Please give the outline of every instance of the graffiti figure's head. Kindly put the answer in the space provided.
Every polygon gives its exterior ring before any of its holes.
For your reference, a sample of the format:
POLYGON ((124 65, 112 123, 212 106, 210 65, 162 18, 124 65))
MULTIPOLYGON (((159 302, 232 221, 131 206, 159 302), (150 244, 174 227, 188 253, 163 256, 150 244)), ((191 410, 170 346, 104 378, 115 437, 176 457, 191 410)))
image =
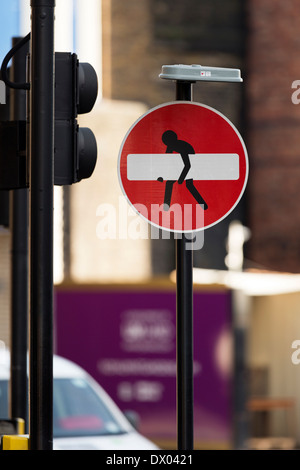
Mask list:
POLYGON ((170 130, 168 130, 163 133, 162 138, 163 143, 167 146, 171 146, 173 144, 177 141, 177 135, 174 131, 170 130))

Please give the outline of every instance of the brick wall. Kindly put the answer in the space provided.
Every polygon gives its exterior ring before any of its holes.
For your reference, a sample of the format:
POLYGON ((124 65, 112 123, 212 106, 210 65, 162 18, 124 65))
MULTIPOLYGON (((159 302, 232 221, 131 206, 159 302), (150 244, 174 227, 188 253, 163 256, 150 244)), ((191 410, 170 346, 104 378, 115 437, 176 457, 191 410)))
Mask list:
MULTIPOLYGON (((243 31, 240 19, 242 12, 239 0, 224 2, 220 0, 212 0, 205 2, 190 0, 183 2, 179 0, 131 0, 127 2, 120 0, 102 0, 103 38, 103 96, 107 98, 138 101, 154 106, 174 99, 174 87, 167 81, 158 78, 162 65, 179 63, 229 67, 240 67, 242 63, 241 56, 243 31), (214 24, 216 13, 219 19, 219 24, 214 24), (225 47, 228 35, 233 38, 225 47), (190 33, 190 23, 193 22, 193 33, 190 33)), ((204 88, 196 87, 194 99, 205 101, 208 105, 221 104, 236 120, 235 111, 240 112, 237 104, 240 94, 238 89, 224 84, 206 84, 204 88)))
POLYGON ((248 218, 252 233, 248 254, 251 259, 264 266, 279 270, 300 271, 300 211, 298 207, 300 184, 300 105, 293 104, 291 98, 294 91, 291 87, 293 81, 300 78, 300 49, 299 32, 300 28, 299 5, 298 0, 288 0, 284 2, 277 0, 248 0, 248 51, 247 64, 248 70, 245 88, 247 95, 247 111, 248 123, 247 142, 250 159, 250 174, 248 188, 248 218))

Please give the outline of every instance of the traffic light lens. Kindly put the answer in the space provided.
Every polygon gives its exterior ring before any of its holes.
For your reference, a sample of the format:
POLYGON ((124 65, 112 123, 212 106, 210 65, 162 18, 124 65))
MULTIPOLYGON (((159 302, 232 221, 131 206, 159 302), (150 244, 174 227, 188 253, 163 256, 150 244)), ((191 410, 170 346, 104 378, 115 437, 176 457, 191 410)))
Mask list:
POLYGON ((78 106, 78 113, 80 114, 87 113, 91 111, 95 103, 97 97, 98 89, 98 84, 97 75, 93 67, 88 63, 78 63, 78 91, 79 95, 78 106))
POLYGON ((96 164, 97 158, 97 145, 95 137, 92 131, 88 128, 79 128, 78 133, 78 168, 77 172, 78 182, 82 179, 89 178, 92 174, 94 170, 96 164))

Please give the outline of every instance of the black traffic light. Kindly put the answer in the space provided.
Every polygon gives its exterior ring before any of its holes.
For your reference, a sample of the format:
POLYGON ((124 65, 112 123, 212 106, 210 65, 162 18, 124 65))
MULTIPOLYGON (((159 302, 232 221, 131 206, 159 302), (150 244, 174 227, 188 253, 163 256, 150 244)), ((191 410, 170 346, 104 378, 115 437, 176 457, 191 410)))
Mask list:
POLYGON ((13 38, 13 47, 3 61, 0 73, 0 135, 0 190, 6 190, 24 188, 27 186, 26 165, 27 167, 26 155, 27 151, 26 146, 26 90, 29 84, 23 83, 15 83, 11 81, 16 77, 26 80, 26 58, 29 47, 27 38, 13 38), (12 66, 8 67, 8 64, 11 58, 13 58, 12 66), (20 112, 20 105, 24 109, 24 113, 20 112), (3 105, 3 91, 5 91, 5 97, 3 105))
POLYGON ((97 146, 95 137, 91 130, 87 128, 81 128, 78 124, 76 115, 91 112, 97 97, 98 87, 96 72, 90 64, 79 62, 76 54, 59 52, 55 54, 55 134, 54 157, 54 185, 69 185, 90 177, 94 170, 97 158, 97 146))
MULTIPOLYGON (((10 89, 6 85, 5 90, 5 101, 1 93, 0 112, 0 190, 5 190, 21 188, 26 186, 26 125, 25 121, 10 121, 10 89)), ((2 93, 4 83, 2 80, 1 72, 0 74, 2 93)), ((8 70, 6 75, 9 75, 10 70, 8 70)))
MULTIPOLYGON (((96 72, 90 64, 79 62, 76 54, 65 52, 55 52, 55 120, 54 143, 54 185, 69 185, 90 177, 94 170, 97 158, 97 144, 93 132, 87 128, 82 128, 78 125, 77 116, 91 111, 97 98, 98 84, 96 72)), ((17 51, 24 42, 26 37, 7 54, 0 71, 4 72, 6 84, 6 104, 0 104, 0 189, 15 189, 29 187, 29 132, 30 111, 26 121, 22 120, 10 120, 9 113, 9 94, 10 87, 29 90, 29 83, 15 84, 9 81, 9 71, 6 67, 7 62, 17 51)), ((28 69, 30 61, 30 55, 28 55, 28 69)), ((29 104, 29 96, 27 92, 27 101, 29 104)))

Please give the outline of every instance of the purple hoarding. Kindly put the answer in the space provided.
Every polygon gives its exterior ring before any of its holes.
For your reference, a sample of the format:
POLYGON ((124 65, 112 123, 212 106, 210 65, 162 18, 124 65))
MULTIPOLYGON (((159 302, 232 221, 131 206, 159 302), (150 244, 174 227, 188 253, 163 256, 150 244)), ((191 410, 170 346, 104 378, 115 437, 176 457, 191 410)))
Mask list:
MULTIPOLYGON (((174 287, 160 288, 154 286, 137 285, 133 286, 61 287, 56 289, 55 297, 56 311, 55 319, 56 335, 56 353, 76 362, 89 372, 106 390, 122 410, 133 410, 139 413, 141 419, 140 432, 166 448, 176 448, 176 293, 174 287)), ((231 307, 230 292, 223 290, 194 290, 194 424, 195 448, 218 448, 231 446, 231 307)))

